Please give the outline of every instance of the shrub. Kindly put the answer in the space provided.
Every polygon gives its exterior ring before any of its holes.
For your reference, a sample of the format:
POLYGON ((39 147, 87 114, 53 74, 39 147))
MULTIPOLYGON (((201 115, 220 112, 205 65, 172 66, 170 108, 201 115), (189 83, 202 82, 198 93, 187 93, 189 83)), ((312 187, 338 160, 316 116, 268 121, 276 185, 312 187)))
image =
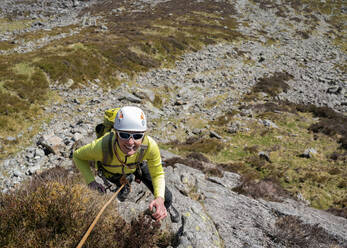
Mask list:
POLYGON ((184 165, 197 169, 201 171, 206 175, 209 176, 213 176, 222 177, 223 173, 221 169, 211 163, 205 162, 209 164, 204 164, 205 161, 210 161, 205 156, 199 153, 191 153, 184 159, 179 157, 175 157, 170 159, 165 160, 165 166, 172 166, 174 167, 176 163, 184 164, 184 165))
POLYGON ((201 153, 197 152, 193 152, 189 154, 188 153, 187 158, 194 159, 208 163, 210 163, 210 161, 206 156, 201 153))
POLYGON ((304 224, 298 217, 294 216, 285 216, 281 217, 277 220, 275 225, 277 229, 274 238, 274 242, 283 244, 286 247, 291 247, 295 248, 304 247, 310 248, 323 247, 338 247, 338 240, 334 237, 326 232, 323 228, 319 227, 318 224, 314 225, 304 224))
POLYGON ((268 78, 263 78, 259 79, 256 85, 254 86, 253 91, 256 92, 264 92, 272 96, 276 96, 277 95, 283 91, 286 92, 290 86, 285 82, 293 78, 293 76, 286 72, 276 72, 274 75, 268 78))
POLYGON ((236 192, 257 199, 257 198, 261 198, 272 201, 281 201, 284 199, 282 198, 287 198, 291 197, 290 193, 281 187, 279 183, 274 179, 267 178, 263 180, 256 180, 251 178, 253 177, 248 177, 242 176, 241 184, 237 187, 233 189, 236 192))
POLYGON ((340 135, 339 141, 343 149, 347 149, 347 117, 342 114, 337 112, 330 108, 326 107, 319 107, 312 105, 298 105, 296 110, 303 112, 312 112, 316 117, 320 117, 319 122, 311 125, 309 129, 314 132, 320 132, 333 137, 336 135, 340 135))
MULTIPOLYGON (((84 184, 80 184, 76 177, 71 175, 67 170, 60 168, 54 168, 36 177, 32 180, 24 183, 22 187, 13 192, 6 194, 0 194, 0 247, 75 247, 79 242, 99 211, 102 207, 109 196, 104 196, 94 191, 89 190, 84 184)), ((88 238, 84 247, 137 247, 139 247, 134 245, 142 242, 146 247, 150 247, 163 236, 159 231, 157 224, 153 221, 146 220, 141 216, 128 225, 116 212, 116 204, 114 200, 108 207, 101 217, 88 238), (128 242, 134 246, 128 246, 128 242)))
POLYGON ((215 139, 210 138, 208 139, 202 139, 195 137, 191 137, 186 140, 186 141, 181 143, 178 141, 174 141, 168 144, 169 146, 174 147, 180 150, 184 151, 193 152, 197 152, 207 154, 216 154, 225 148, 225 143, 224 145, 222 141, 215 139))
POLYGON ((160 237, 157 235, 159 231, 160 227, 160 223, 154 222, 152 220, 148 215, 142 214, 138 218, 133 220, 127 228, 128 235, 125 238, 116 233, 115 239, 119 241, 117 243, 121 244, 121 247, 134 248, 142 247, 147 248, 155 247, 156 244, 160 237), (154 238, 147 238, 149 237, 156 237, 154 238))

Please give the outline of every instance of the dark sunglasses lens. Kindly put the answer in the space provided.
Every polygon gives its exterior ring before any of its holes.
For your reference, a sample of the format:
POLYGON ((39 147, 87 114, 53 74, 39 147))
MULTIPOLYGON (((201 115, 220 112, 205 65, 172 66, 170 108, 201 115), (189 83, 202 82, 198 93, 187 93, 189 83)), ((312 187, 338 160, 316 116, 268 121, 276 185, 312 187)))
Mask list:
POLYGON ((143 136, 143 134, 141 133, 136 133, 138 134, 133 134, 133 138, 136 140, 138 140, 142 138, 143 136))
POLYGON ((119 136, 123 139, 129 139, 130 138, 130 134, 128 133, 123 132, 119 132, 119 136))

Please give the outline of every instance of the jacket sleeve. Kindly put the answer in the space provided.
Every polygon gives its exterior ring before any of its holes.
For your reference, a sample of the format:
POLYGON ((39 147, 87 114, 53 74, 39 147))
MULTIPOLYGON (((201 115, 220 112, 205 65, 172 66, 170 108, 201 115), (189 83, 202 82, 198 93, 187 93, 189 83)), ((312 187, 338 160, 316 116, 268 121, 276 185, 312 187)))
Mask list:
POLYGON ((164 171, 162 167, 160 151, 158 146, 157 144, 152 138, 148 137, 149 139, 149 149, 145 159, 147 160, 149 172, 151 176, 154 190, 154 197, 156 198, 160 196, 164 199, 165 193, 165 180, 164 171))
POLYGON ((87 184, 95 180, 93 173, 90 168, 89 161, 102 161, 102 146, 101 148, 102 139, 100 138, 74 151, 73 156, 73 160, 75 165, 81 173, 85 180, 87 184))

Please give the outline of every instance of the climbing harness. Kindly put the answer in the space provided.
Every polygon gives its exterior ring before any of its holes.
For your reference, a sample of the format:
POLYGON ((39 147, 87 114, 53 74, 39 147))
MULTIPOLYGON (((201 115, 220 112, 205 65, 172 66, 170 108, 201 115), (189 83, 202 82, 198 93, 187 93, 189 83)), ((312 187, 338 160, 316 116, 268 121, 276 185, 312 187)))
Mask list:
POLYGON ((99 212, 92 223, 89 227, 87 231, 79 243, 76 248, 81 248, 87 239, 97 222, 102 214, 106 208, 113 200, 118 194, 125 185, 126 184, 122 184, 120 188, 115 192, 109 200, 103 207, 99 212))

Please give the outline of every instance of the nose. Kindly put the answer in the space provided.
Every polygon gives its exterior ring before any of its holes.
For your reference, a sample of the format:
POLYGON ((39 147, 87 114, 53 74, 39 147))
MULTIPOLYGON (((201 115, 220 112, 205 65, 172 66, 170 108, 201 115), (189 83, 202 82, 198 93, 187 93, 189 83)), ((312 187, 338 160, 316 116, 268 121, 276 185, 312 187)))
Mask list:
POLYGON ((134 140, 133 137, 130 137, 128 141, 127 139, 127 143, 132 144, 134 144, 134 140))

